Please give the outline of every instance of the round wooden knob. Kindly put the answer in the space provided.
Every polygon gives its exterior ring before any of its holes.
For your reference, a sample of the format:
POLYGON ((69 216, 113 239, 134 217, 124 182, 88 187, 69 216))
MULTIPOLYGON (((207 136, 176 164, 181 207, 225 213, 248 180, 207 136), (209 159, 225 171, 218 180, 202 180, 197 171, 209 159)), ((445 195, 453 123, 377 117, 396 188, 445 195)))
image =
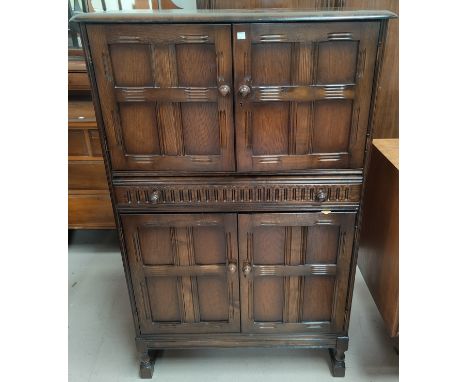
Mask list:
POLYGON ((316 201, 321 202, 323 202, 327 200, 327 193, 325 191, 321 190, 318 193, 317 191, 316 197, 316 201))
POLYGON ((225 84, 220 86, 219 85, 218 91, 219 89, 219 93, 223 96, 225 96, 229 94, 231 90, 229 86, 225 84))
POLYGON ((241 85, 239 88, 239 93, 240 93, 242 97, 246 97, 251 91, 250 87, 247 85, 241 85))
POLYGON ((161 192, 158 190, 156 190, 151 193, 150 198, 151 203, 157 203, 161 198, 161 192))
POLYGON ((252 266, 248 263, 243 266, 243 272, 245 276, 249 275, 250 274, 252 270, 252 266))
POLYGON ((231 273, 235 273, 237 270, 237 265, 234 263, 229 263, 228 266, 228 271, 231 273))

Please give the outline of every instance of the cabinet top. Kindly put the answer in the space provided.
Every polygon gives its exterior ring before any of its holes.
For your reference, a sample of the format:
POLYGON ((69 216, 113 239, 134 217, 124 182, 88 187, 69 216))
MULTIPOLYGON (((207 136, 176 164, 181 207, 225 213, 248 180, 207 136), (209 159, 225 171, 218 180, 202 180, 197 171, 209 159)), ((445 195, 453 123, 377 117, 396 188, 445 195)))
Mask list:
POLYGON ((378 20, 398 17, 393 12, 380 10, 336 11, 323 11, 276 9, 240 10, 189 10, 172 9, 170 10, 145 10, 101 12, 85 13, 77 14, 70 21, 82 23, 211 23, 242 22, 246 23, 255 22, 288 22, 341 21, 378 20))

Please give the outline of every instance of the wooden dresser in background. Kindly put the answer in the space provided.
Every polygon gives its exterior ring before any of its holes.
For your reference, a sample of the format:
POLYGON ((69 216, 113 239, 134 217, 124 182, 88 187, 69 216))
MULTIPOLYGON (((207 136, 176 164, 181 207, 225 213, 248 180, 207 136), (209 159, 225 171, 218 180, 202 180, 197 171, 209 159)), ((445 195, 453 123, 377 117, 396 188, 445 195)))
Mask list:
POLYGON ((69 99, 68 106, 68 224, 69 229, 104 229, 115 228, 115 224, 104 164, 95 114, 90 92, 90 84, 83 55, 79 50, 75 50, 75 55, 69 55, 68 80, 69 99))

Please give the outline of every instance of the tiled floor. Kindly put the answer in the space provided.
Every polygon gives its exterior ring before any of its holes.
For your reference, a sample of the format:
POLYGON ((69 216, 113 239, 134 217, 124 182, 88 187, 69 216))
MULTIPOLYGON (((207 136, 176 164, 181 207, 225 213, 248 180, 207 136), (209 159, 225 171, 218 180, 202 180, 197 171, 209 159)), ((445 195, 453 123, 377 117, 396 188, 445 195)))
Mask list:
MULTIPOLYGON (((77 231, 69 244, 69 382, 124 381, 138 381, 138 361, 133 339, 134 331, 128 297, 116 234, 112 231, 77 231)), ((327 351, 317 350, 282 349, 220 349, 214 350, 177 350, 165 351, 155 364, 154 380, 158 382, 207 381, 286 381, 295 382, 308 381, 337 381, 330 375, 327 351)), ((394 351, 390 339, 386 337, 382 321, 358 270, 356 278, 353 307, 351 317, 349 349, 346 353, 346 376, 344 380, 350 382, 398 381, 398 357, 394 351)))

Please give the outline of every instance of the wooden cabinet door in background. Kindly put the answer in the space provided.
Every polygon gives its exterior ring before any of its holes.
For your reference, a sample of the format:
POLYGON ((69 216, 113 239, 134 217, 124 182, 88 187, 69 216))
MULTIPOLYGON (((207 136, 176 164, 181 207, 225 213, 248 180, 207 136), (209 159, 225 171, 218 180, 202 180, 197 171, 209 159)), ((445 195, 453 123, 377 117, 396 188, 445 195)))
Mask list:
POLYGON ((344 330, 346 295, 354 235, 355 213, 273 213, 269 214, 239 214, 239 257, 241 297, 242 331, 263 333, 332 331, 339 332, 344 330))
POLYGON ((236 89, 236 130, 237 164, 240 171, 257 170, 261 171, 302 170, 320 168, 362 168, 366 138, 379 31, 379 22, 356 23, 343 22, 339 23, 301 24, 236 24, 233 32, 235 85, 236 89))
POLYGON ((113 170, 179 171, 235 171, 232 102, 232 69, 231 26, 226 25, 89 25, 88 31, 105 129, 113 170))
POLYGON ((122 215, 122 220, 141 332, 145 334, 162 333, 240 332, 239 298, 237 265, 238 261, 237 236, 237 223, 235 214, 176 214, 172 215, 122 215))

